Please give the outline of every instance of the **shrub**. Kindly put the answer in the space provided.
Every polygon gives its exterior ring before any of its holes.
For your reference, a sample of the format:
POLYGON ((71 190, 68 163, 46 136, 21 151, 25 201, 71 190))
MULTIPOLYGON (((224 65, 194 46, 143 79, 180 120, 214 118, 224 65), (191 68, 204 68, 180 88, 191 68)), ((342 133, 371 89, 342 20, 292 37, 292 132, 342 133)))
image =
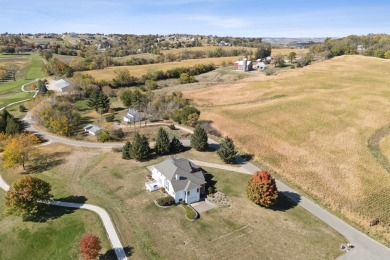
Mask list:
POLYGON ((179 82, 180 84, 184 84, 196 82, 196 81, 195 77, 190 75, 187 73, 181 73, 180 76, 179 82))
POLYGON ((176 130, 176 128, 174 124, 170 124, 168 127, 172 130, 176 130))
POLYGON ((175 204, 175 202, 174 198, 170 196, 165 196, 167 197, 162 197, 157 199, 156 202, 157 200, 158 205, 163 206, 170 206, 175 204))
POLYGON ((258 171, 251 177, 247 184, 246 191, 248 198, 252 201, 261 206, 269 207, 275 203, 278 197, 278 192, 275 181, 268 172, 264 171, 258 171))
POLYGON ((98 136, 97 134, 97 139, 99 142, 103 142, 103 143, 111 140, 111 138, 110 134, 106 131, 102 131, 98 136))
POLYGON ((20 105, 19 106, 19 111, 22 112, 23 112, 27 111, 26 107, 22 104, 20 105))
POLYGON ((266 68, 265 71, 266 76, 270 76, 276 74, 276 73, 275 69, 271 68, 266 68))
POLYGON ((122 151, 122 147, 114 147, 113 146, 112 151, 116 153, 121 153, 122 151))
POLYGON ((209 195, 214 193, 214 191, 213 187, 209 186, 211 187, 208 187, 208 193, 209 195))
POLYGON ((113 114, 109 114, 111 115, 106 116, 106 122, 113 122, 115 119, 115 115, 113 114))

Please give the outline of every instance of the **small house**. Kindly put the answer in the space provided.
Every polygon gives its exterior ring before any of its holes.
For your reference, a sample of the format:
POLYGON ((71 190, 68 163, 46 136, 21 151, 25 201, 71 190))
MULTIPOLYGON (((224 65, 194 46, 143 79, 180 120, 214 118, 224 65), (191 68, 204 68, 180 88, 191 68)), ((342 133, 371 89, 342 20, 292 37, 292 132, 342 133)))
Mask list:
MULTIPOLYGON (((205 173, 200 167, 188 160, 183 158, 179 159, 173 158, 172 157, 156 165, 152 169, 152 177, 156 182, 153 184, 164 188, 167 193, 174 198, 176 204, 183 201, 189 204, 197 202, 200 200, 201 196, 205 194, 205 189, 206 183, 204 175, 205 173)), ((144 185, 148 188, 147 184, 144 185)))
POLYGON ((127 112, 125 116, 123 116, 123 120, 128 123, 133 123, 138 122, 143 120, 142 115, 138 110, 130 108, 127 112))
POLYGON ((92 135, 95 136, 99 135, 102 131, 102 129, 98 126, 92 124, 88 124, 88 125, 84 127, 84 132, 87 132, 92 135))
POLYGON ((264 70, 268 67, 267 66, 263 61, 259 60, 258 61, 258 62, 255 67, 257 68, 255 69, 259 69, 264 70))
POLYGON ((237 70, 244 71, 248 71, 252 70, 253 67, 252 62, 253 61, 248 61, 247 59, 244 59, 240 61, 236 61, 234 64, 234 66, 237 70))

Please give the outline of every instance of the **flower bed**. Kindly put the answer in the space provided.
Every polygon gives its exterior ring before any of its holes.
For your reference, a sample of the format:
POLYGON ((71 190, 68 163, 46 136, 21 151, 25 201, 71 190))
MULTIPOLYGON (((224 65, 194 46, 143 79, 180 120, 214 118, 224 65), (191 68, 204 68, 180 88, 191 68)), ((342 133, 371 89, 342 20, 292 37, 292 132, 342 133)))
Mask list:
POLYGON ((207 200, 212 203, 220 207, 223 207, 230 206, 230 202, 226 195, 218 191, 218 192, 210 194, 207 196, 207 200))

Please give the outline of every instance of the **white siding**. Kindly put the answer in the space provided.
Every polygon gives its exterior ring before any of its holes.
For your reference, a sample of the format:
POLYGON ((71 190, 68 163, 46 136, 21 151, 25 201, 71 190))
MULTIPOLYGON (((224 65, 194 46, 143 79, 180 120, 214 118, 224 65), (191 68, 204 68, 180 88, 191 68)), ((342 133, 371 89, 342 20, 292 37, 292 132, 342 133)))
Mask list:
MULTIPOLYGON (((198 189, 194 188, 196 189, 193 189, 189 191, 189 195, 186 195, 186 203, 189 204, 196 202, 198 202, 200 199, 200 189, 198 193, 198 189)), ((188 194, 188 191, 185 193, 188 194)))

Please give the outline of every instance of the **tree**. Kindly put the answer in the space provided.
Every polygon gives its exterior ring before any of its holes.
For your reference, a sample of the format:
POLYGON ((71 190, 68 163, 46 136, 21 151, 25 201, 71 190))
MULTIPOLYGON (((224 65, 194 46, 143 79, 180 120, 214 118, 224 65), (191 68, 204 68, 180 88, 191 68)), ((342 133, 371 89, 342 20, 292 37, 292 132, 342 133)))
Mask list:
POLYGON ((180 75, 179 82, 180 84, 184 84, 196 82, 196 81, 195 77, 190 75, 187 73, 181 73, 180 75))
POLYGON ((390 50, 389 50, 385 52, 384 57, 384 58, 389 59, 390 59, 390 50))
POLYGON ((131 154, 132 146, 130 142, 128 140, 122 148, 122 159, 126 159, 127 160, 131 159, 131 154))
POLYGON ((156 141, 154 149, 156 153, 156 154, 161 155, 169 153, 170 149, 170 142, 168 134, 161 126, 158 130, 156 141))
POLYGON ((135 135, 134 140, 132 144, 131 155, 131 157, 139 161, 141 161, 147 159, 150 153, 150 149, 148 140, 147 139, 144 135, 141 135, 137 132, 135 135))
POLYGON ((22 165, 23 169, 25 169, 25 164, 30 160, 30 156, 34 149, 34 145, 38 144, 41 141, 34 134, 22 133, 23 134, 16 135, 7 141, 4 150, 3 155, 4 163, 4 167, 9 168, 14 167, 17 165, 22 165))
POLYGON ((99 89, 97 89, 93 91, 89 97, 88 102, 88 106, 94 109, 95 109, 95 111, 103 113, 108 111, 110 107, 110 100, 106 94, 104 94, 104 92, 99 89))
POLYGON ((119 69, 114 71, 115 75, 115 76, 112 81, 113 83, 113 87, 117 87, 130 86, 135 85, 137 82, 137 78, 134 77, 130 75, 130 71, 126 69, 119 69))
POLYGON ((268 172, 264 171, 259 171, 254 174, 248 182, 246 189, 246 192, 249 199, 257 204, 265 207, 269 207, 275 203, 278 197, 278 191, 276 186, 275 181, 268 172))
POLYGON ((285 65, 284 57, 281 55, 277 55, 274 59, 274 63, 275 67, 284 67, 285 65))
POLYGON ((187 118, 186 125, 191 126, 189 127, 194 127, 198 124, 199 118, 199 114, 197 113, 192 113, 190 114, 189 114, 187 118))
POLYGON ((92 260, 96 259, 99 255, 99 253, 102 248, 100 239, 95 235, 91 234, 85 234, 80 241, 80 249, 81 255, 83 260, 92 260))
POLYGON ((182 143, 174 136, 171 142, 170 143, 170 152, 173 153, 178 153, 183 151, 184 149, 184 147, 182 143))
POLYGON ((25 220, 33 216, 39 212, 39 205, 50 200, 53 196, 50 194, 51 190, 51 185, 43 180, 28 175, 14 183, 7 193, 5 200, 6 200, 5 205, 6 203, 7 208, 5 212, 8 215, 12 215, 21 216, 25 220))
POLYGON ((13 135, 18 134, 22 132, 22 127, 18 120, 11 116, 12 117, 8 117, 6 121, 6 126, 5 130, 6 134, 11 135, 13 135))
POLYGON ((293 64, 293 62, 295 59, 297 55, 295 52, 291 52, 288 54, 288 58, 291 64, 292 62, 293 64))
POLYGON ((8 72, 12 77, 15 82, 16 80, 16 75, 20 68, 20 67, 15 64, 10 64, 10 65, 6 67, 6 69, 8 72))
POLYGON ((191 138, 190 142, 192 147, 198 151, 203 151, 207 150, 208 146, 208 137, 206 131, 199 125, 197 125, 194 131, 194 133, 191 137, 191 138))
POLYGON ((4 69, 0 67, 0 80, 4 81, 7 77, 7 71, 4 69))
POLYGON ((266 43, 262 43, 258 48, 256 51, 255 56, 256 59, 261 59, 265 58, 269 56, 271 56, 271 49, 272 51, 271 45, 266 43))
POLYGON ((43 96, 47 93, 48 90, 47 89, 45 82, 41 81, 43 80, 38 80, 37 85, 38 83, 38 95, 43 96))
POLYGON ((232 139, 228 137, 224 137, 226 138, 223 138, 220 144, 220 147, 217 152, 218 156, 226 163, 230 164, 234 163, 236 154, 237 154, 237 150, 236 150, 232 139))

